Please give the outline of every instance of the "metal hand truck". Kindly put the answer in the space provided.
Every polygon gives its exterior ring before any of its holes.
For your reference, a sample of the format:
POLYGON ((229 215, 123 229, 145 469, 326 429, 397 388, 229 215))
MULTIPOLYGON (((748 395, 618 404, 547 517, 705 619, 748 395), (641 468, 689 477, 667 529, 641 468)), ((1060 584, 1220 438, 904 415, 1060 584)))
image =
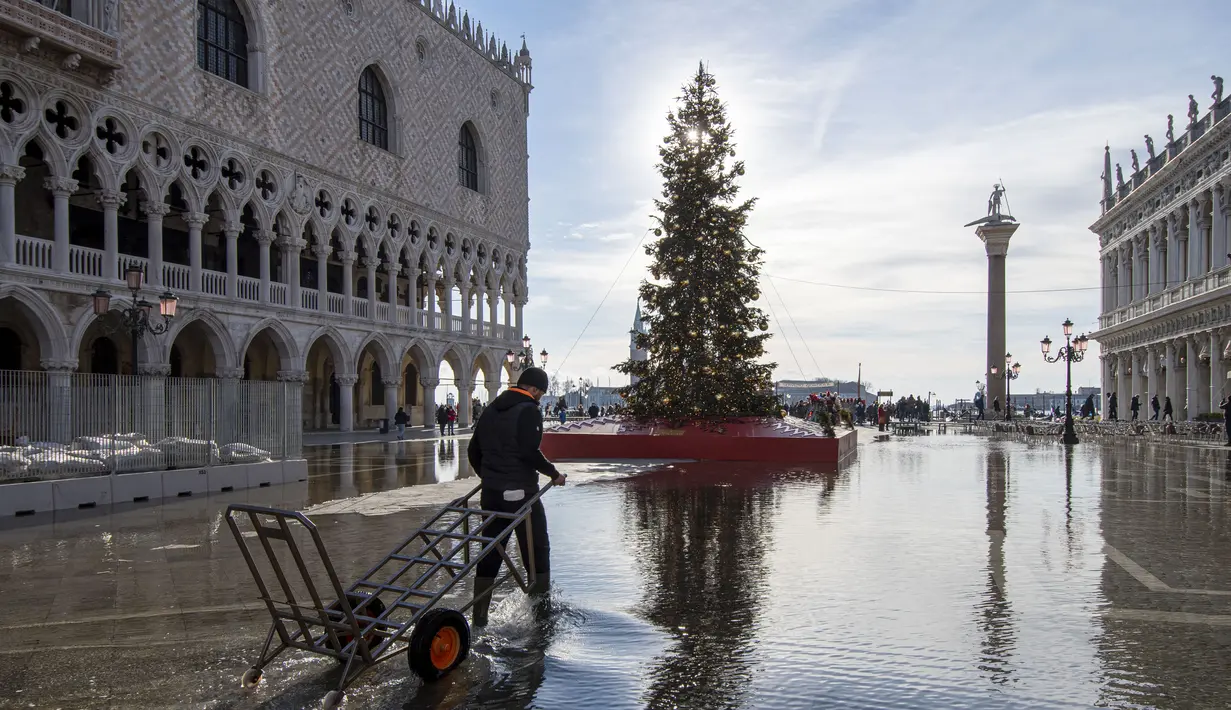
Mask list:
POLYGON ((437 604, 467 576, 488 553, 501 556, 506 571, 481 598, 489 595, 511 578, 528 594, 535 581, 531 508, 553 484, 549 483, 528 499, 515 514, 483 510, 476 502, 481 486, 452 501, 357 580, 344 589, 314 523, 300 512, 243 504, 231 504, 225 516, 273 621, 257 661, 242 675, 241 686, 247 690, 259 684, 265 667, 287 648, 334 657, 344 665, 337 688, 325 696, 321 708, 331 710, 343 702, 345 690, 367 669, 406 651, 410 669, 428 683, 443 678, 466 659, 470 645, 470 627, 464 614, 475 603, 473 599, 459 609, 442 608, 437 604), (324 596, 314 582, 293 532, 292 522, 307 532, 329 580, 324 596), (284 545, 298 570, 307 599, 298 600, 275 550, 274 540, 284 545), (507 550, 506 541, 524 523, 529 553, 520 572, 507 550), (282 594, 276 599, 258 567, 248 541, 253 537, 262 549, 282 594), (485 531, 496 518, 510 521, 501 533, 489 536, 485 531), (236 516, 245 517, 255 535, 241 531, 236 516))

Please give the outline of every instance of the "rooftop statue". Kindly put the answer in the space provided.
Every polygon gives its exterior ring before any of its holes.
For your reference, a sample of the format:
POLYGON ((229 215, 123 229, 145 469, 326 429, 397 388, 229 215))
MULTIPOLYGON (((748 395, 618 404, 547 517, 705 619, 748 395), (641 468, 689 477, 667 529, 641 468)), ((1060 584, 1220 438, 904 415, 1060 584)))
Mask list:
POLYGON ((983 224, 998 225, 1017 221, 1013 217, 1006 212, 1002 212, 1002 199, 1006 191, 1001 184, 998 183, 993 186, 993 190, 988 200, 987 217, 972 222, 964 226, 968 227, 983 224))
POLYGON ((1115 167, 1116 173, 1116 180, 1117 188, 1121 188, 1124 187, 1124 182, 1122 170, 1121 165, 1117 163, 1115 167))
POLYGON ((1189 100, 1188 117, 1190 121, 1189 125, 1194 126, 1197 122, 1199 115, 1199 106, 1193 95, 1189 94, 1189 100))
POLYGON ((1167 136, 1169 148, 1175 141, 1174 124, 1174 115, 1170 114, 1168 116, 1166 138, 1167 136))
POLYGON ((1144 136, 1145 140, 1146 147, 1149 158, 1151 161, 1156 157, 1154 142, 1152 138, 1148 134, 1144 136))
POLYGON ((1212 95, 1214 101, 1214 105, 1217 106, 1222 103, 1223 95, 1223 78, 1212 74, 1211 79, 1214 84, 1215 89, 1212 95))
POLYGON ((1131 159, 1131 163, 1134 175, 1135 174, 1140 171, 1140 165, 1138 156, 1134 148, 1130 150, 1131 159))

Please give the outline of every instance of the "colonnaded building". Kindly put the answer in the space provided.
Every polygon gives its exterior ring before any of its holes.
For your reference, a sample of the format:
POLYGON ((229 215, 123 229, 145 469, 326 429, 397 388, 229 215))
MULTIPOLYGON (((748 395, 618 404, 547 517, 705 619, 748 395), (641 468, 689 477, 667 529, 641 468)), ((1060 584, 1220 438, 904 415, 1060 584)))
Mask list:
POLYGON ((1146 135, 1144 157, 1132 151, 1128 178, 1119 164, 1113 168, 1109 149, 1104 160, 1102 215, 1090 229, 1099 235, 1101 248, 1102 305, 1099 330, 1093 335, 1102 348, 1102 392, 1117 392, 1120 416, 1125 417, 1132 395, 1139 395, 1146 415, 1150 396, 1171 397, 1177 420, 1215 411, 1226 390, 1231 336, 1231 128, 1231 100, 1223 99, 1222 78, 1213 77, 1212 104, 1205 110, 1191 94, 1185 120, 1169 116, 1166 136, 1156 151, 1153 139, 1146 135))
MULTIPOLYGON (((133 348, 115 324, 116 312, 95 317, 90 295, 100 288, 113 293, 112 309, 128 304, 122 278, 131 265, 145 270, 144 299, 169 290, 181 300, 168 332, 141 340, 135 375, 302 382, 302 410, 287 413, 307 429, 367 427, 404 404, 416 423, 432 423, 441 362, 450 364, 461 392, 470 392, 481 372, 490 398, 501 386, 506 351, 521 338, 528 243, 527 128, 532 61, 524 43, 514 53, 466 13, 430 0, 0 0, 0 370, 133 374, 133 348)), ((470 396, 459 396, 460 419, 467 422, 470 396)))

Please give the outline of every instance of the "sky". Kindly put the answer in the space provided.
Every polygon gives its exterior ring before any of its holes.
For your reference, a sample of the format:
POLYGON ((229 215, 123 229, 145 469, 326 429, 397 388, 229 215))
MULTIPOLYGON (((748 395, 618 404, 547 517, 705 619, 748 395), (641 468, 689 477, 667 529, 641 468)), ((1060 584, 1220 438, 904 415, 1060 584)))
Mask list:
MULTIPOLYGON (((1219 49, 1231 30, 1231 16, 1219 2, 1053 1, 1029 2, 797 0, 755 3, 739 0, 468 0, 463 7, 511 45, 524 32, 534 60, 534 87, 529 118, 530 207, 529 297, 524 323, 536 349, 550 351, 549 372, 602 385, 628 382, 610 367, 626 358, 638 285, 649 261, 641 248, 662 182, 655 168, 669 110, 701 60, 716 77, 746 169, 741 196, 759 198, 745 236, 766 250, 761 305, 772 313, 767 361, 776 362, 775 379, 826 377, 854 379, 859 368, 872 387, 908 394, 970 397, 985 368, 986 254, 968 222, 984 217, 992 185, 1003 179, 1009 211, 1021 222, 1007 256, 1007 347, 1023 367, 1012 391, 1064 390, 1064 365, 1043 363, 1038 341, 1062 336, 1060 323, 1071 317, 1076 332, 1096 330, 1099 304, 1098 238, 1088 229, 1100 213, 1103 146, 1128 169, 1130 147, 1144 155, 1144 133, 1162 143, 1168 112, 1184 117, 1190 92, 1210 103, 1211 74, 1231 74, 1231 57, 1219 49)), ((1092 341, 1085 362, 1073 366, 1074 387, 1099 384, 1098 346, 1092 341)))

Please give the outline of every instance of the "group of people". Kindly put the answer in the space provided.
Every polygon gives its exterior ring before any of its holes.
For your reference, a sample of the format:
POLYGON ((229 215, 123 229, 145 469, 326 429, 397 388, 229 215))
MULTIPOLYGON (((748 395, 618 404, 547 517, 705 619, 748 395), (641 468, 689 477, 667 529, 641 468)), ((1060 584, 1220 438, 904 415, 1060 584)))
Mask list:
POLYGON ((615 405, 600 406, 592 402, 587 409, 582 402, 570 409, 562 399, 558 399, 553 408, 544 408, 544 420, 549 412, 553 413, 560 423, 564 424, 570 416, 577 418, 582 418, 586 417, 593 418, 616 415, 622 411, 622 407, 615 405))
MULTIPOLYGON (((1165 395, 1160 406, 1159 396, 1156 394, 1151 397, 1149 404, 1152 414, 1149 420, 1154 421, 1160 420, 1160 410, 1162 421, 1174 421, 1174 408, 1170 397, 1165 395)), ((1119 400, 1117 392, 1112 392, 1108 396, 1107 410, 1108 414, 1107 421, 1119 421, 1119 400)), ((1140 395, 1133 395, 1129 404, 1131 415, 1130 421, 1137 421, 1142 407, 1140 395)), ((1088 402, 1092 405, 1092 395, 1088 402)))
MULTIPOLYGON (((441 437, 447 433, 453 436, 458 415, 456 408, 452 405, 441 405, 436 409, 435 417, 441 437)), ((410 421, 410 416, 403 407, 399 407, 393 419, 397 440, 403 440, 410 421)), ((473 411, 476 422, 482 410, 482 405, 477 405, 473 411)))

